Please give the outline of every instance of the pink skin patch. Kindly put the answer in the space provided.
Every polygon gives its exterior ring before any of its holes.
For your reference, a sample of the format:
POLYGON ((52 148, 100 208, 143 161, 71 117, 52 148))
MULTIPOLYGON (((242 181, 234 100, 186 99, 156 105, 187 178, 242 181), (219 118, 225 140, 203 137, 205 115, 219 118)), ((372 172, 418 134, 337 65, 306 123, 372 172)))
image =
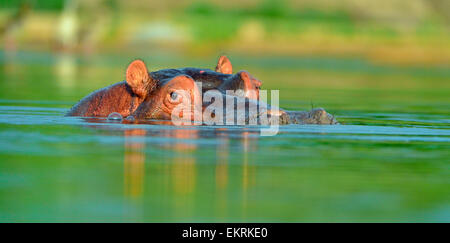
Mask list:
POLYGON ((202 70, 198 72, 201 74, 205 72, 206 71, 202 70))

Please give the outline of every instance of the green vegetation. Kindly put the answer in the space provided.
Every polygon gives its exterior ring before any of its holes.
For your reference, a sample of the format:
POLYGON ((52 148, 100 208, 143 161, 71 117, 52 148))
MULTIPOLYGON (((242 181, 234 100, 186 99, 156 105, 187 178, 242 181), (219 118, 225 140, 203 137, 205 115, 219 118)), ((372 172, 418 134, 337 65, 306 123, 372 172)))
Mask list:
POLYGON ((0 28, 4 30, 0 36, 7 43, 13 43, 17 49, 30 50, 69 50, 70 52, 99 53, 123 52, 128 53, 150 53, 161 52, 199 56, 210 56, 219 53, 239 53, 245 55, 260 55, 353 57, 365 58, 375 62, 382 62, 406 64, 427 64, 438 65, 450 63, 450 34, 447 14, 439 9, 445 8, 445 2, 416 0, 405 2, 382 0, 383 11, 369 2, 346 0, 340 4, 324 1, 283 1, 265 0, 254 2, 243 1, 226 3, 222 1, 170 1, 162 6, 156 1, 129 1, 119 0, 97 1, 6 1, 0 10, 0 18, 4 24, 0 28))
POLYGON ((30 5, 28 6, 35 10, 54 11, 60 11, 64 8, 64 4, 65 0, 44 0, 46 1, 38 0, 2 0, 1 8, 11 9, 15 9, 19 8, 24 5, 30 5))

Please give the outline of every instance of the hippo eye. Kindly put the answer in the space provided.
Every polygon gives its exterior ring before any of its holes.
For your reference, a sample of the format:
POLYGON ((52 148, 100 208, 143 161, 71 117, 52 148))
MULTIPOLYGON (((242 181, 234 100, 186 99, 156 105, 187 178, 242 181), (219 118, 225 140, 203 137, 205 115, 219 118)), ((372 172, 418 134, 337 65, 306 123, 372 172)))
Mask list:
POLYGON ((170 95, 172 101, 176 101, 178 98, 178 94, 175 92, 171 92, 170 95))

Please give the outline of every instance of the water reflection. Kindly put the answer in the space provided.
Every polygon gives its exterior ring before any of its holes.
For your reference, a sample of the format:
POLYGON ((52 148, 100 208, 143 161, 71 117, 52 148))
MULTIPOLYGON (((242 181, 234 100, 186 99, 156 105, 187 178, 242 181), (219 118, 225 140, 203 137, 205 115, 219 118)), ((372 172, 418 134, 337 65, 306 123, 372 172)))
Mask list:
POLYGON ((255 185, 255 166, 249 162, 249 154, 254 151, 257 151, 257 144, 255 141, 257 137, 250 136, 256 132, 243 132, 242 135, 242 142, 241 140, 243 151, 243 158, 242 187, 242 192, 243 196, 242 204, 243 216, 245 219, 247 215, 248 203, 248 192, 249 186, 255 185))
POLYGON ((197 149, 197 145, 192 142, 199 138, 198 130, 194 129, 170 129, 161 131, 161 136, 168 138, 174 138, 175 140, 170 139, 161 146, 165 149, 165 159, 163 162, 170 166, 165 166, 165 177, 170 177, 171 189, 170 187, 171 197, 175 199, 171 202, 174 209, 173 212, 173 217, 179 217, 180 215, 189 216, 193 215, 195 204, 195 197, 192 195, 195 193, 197 178, 197 173, 195 153, 197 149))
POLYGON ((226 189, 228 182, 228 170, 229 148, 229 139, 230 141, 228 134, 226 133, 227 129, 225 128, 220 128, 216 130, 219 131, 225 131, 225 132, 217 134, 220 142, 218 143, 216 151, 217 156, 216 169, 216 186, 218 190, 222 190, 226 189))
POLYGON ((216 130, 219 142, 216 148, 216 166, 215 171, 216 193, 216 198, 217 202, 216 205, 216 209, 218 217, 223 218, 227 216, 228 207, 227 194, 227 189, 229 177, 228 175, 229 171, 228 169, 229 159, 229 146, 230 140, 229 135, 226 128, 218 128, 216 130))
POLYGON ((145 147, 145 142, 142 140, 136 140, 135 137, 142 137, 146 135, 146 131, 142 129, 134 129, 130 130, 124 130, 125 141, 124 164, 124 193, 126 197, 135 198, 140 198, 143 193, 144 184, 145 158, 145 154, 143 151, 145 147))
POLYGON ((192 129, 179 129, 175 130, 165 130, 162 134, 164 137, 175 138, 174 142, 169 141, 163 145, 166 149, 175 151, 175 156, 166 161, 172 165, 170 174, 172 178, 173 187, 175 194, 186 195, 190 194, 195 190, 196 176, 196 163, 194 154, 197 148, 197 145, 191 141, 197 139, 198 139, 198 130, 192 129))
MULTIPOLYGON (((255 184, 256 167, 254 163, 253 155, 258 149, 259 132, 245 129, 238 131, 234 129, 224 127, 211 129, 203 127, 187 127, 177 128, 160 126, 161 129, 155 129, 147 124, 140 128, 131 129, 127 126, 140 126, 135 124, 123 124, 124 146, 124 197, 132 201, 138 212, 142 213, 144 208, 143 198, 156 197, 152 199, 171 209, 172 217, 189 217, 195 215, 198 202, 197 193, 203 194, 205 190, 213 190, 208 198, 211 202, 212 209, 217 217, 224 220, 235 210, 231 205, 237 206, 243 217, 247 217, 249 206, 248 200, 251 189, 255 184), (211 161, 205 160, 200 150, 212 148, 215 153, 211 161), (239 190, 239 206, 232 202, 237 198, 230 198, 229 192, 239 190), (202 145, 203 141, 214 141, 215 145, 211 147, 202 145), (230 167, 230 162, 236 160, 240 162, 230 167), (149 169, 145 169, 147 161, 149 169), (235 158, 236 153, 239 157, 235 158)), ((112 129, 105 126, 93 124, 89 126, 98 129, 112 129)), ((94 118, 85 118, 86 121, 97 123, 102 121, 94 118)))

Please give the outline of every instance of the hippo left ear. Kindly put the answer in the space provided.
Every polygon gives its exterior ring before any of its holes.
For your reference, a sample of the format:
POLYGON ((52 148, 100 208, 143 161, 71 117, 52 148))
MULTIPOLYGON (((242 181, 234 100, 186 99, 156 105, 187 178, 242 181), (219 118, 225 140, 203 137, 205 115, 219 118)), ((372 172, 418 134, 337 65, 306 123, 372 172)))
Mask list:
POLYGON ((126 73, 126 80, 127 84, 131 87, 132 91, 140 97, 145 97, 155 87, 156 83, 149 75, 148 71, 144 62, 138 59, 132 62, 128 67, 126 73))
POLYGON ((215 71, 218 72, 225 74, 232 74, 232 65, 229 59, 225 56, 221 56, 218 61, 218 63, 216 67, 215 71))

